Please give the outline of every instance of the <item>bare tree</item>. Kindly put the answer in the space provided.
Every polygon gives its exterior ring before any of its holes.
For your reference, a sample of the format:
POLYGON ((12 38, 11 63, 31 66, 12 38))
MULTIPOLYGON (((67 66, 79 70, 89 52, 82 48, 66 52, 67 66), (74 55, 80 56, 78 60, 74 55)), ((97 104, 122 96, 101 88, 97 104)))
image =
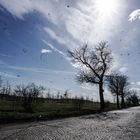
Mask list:
POLYGON ((68 99, 69 97, 69 90, 67 90, 69 89, 65 90, 64 95, 63 95, 65 99, 68 99))
POLYGON ((50 89, 48 89, 46 93, 46 98, 51 99, 52 98, 51 95, 50 89))
POLYGON ((130 90, 128 96, 126 98, 126 102, 127 106, 138 106, 139 104, 139 96, 137 95, 137 91, 133 90, 130 90))
POLYGON ((108 87, 110 91, 113 95, 114 96, 116 96, 117 106, 118 110, 120 107, 119 102, 120 90, 121 85, 120 87, 121 81, 121 76, 118 74, 112 74, 108 76, 106 76, 106 79, 108 83, 108 87))
POLYGON ((86 101, 87 100, 84 100, 83 96, 79 97, 75 96, 73 100, 72 99, 73 103, 75 109, 76 108, 78 111, 82 109, 83 106, 86 101))
POLYGON ((10 95, 12 91, 11 86, 7 80, 6 84, 3 85, 1 89, 1 93, 6 95, 10 95))
POLYGON ((1 75, 0 77, 0 94, 2 94, 2 90, 3 82, 1 75))
POLYGON ((85 68, 83 69, 81 69, 80 73, 77 77, 78 82, 82 83, 84 82, 88 83, 97 84, 99 85, 99 90, 100 102, 100 106, 101 110, 103 110, 105 106, 104 99, 103 91, 104 93, 103 87, 104 77, 107 71, 109 70, 111 62, 112 62, 111 52, 108 49, 108 43, 106 42, 101 42, 94 48, 89 48, 87 44, 82 47, 82 48, 74 50, 75 51, 68 51, 69 55, 72 59, 72 62, 79 65, 79 64, 85 68))
POLYGON ((32 106, 33 104, 36 100, 41 94, 44 89, 42 86, 38 86, 33 83, 31 84, 26 86, 24 85, 20 85, 16 86, 16 88, 14 90, 16 95, 21 96, 23 100, 23 106, 26 112, 32 112, 33 110, 32 106))
POLYGON ((4 94, 2 95, 6 94, 4 95, 10 95, 12 91, 11 86, 8 81, 4 82, 3 81, 0 75, 0 94, 4 94))
POLYGON ((121 107, 124 108, 125 106, 125 98, 128 94, 127 90, 128 92, 128 84, 129 86, 128 77, 125 75, 121 75, 120 78, 121 78, 120 81, 120 89, 121 103, 121 107))
POLYGON ((106 79, 108 83, 108 87, 111 92, 115 97, 116 95, 117 103, 117 108, 118 108, 120 107, 119 102, 119 95, 121 98, 121 106, 122 108, 125 107, 125 103, 124 99, 129 93, 127 89, 128 84, 128 80, 127 76, 119 74, 116 73, 115 75, 115 73, 110 75, 105 77, 107 78, 106 79))
POLYGON ((56 99, 60 99, 60 91, 58 91, 56 97, 56 99))

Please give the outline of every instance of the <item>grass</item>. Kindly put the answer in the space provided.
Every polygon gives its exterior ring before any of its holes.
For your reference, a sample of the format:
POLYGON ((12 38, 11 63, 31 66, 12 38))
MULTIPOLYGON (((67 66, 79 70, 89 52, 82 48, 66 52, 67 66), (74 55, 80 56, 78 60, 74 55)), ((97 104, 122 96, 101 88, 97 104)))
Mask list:
MULTIPOLYGON (((0 99, 0 123, 16 122, 27 121, 44 120, 60 118, 67 117, 83 115, 88 114, 97 113, 99 110, 100 105, 96 102, 83 102, 80 108, 77 108, 76 104, 73 103, 71 99, 71 101, 63 100, 65 101, 58 100, 60 101, 52 100, 46 100, 44 99, 38 103, 33 105, 34 111, 33 113, 28 113, 24 112, 24 109, 21 102, 16 101, 12 100, 8 100, 7 98, 4 99, 0 99)), ((116 109, 116 105, 111 103, 107 103, 106 105, 107 105, 105 110, 107 111, 116 109)))

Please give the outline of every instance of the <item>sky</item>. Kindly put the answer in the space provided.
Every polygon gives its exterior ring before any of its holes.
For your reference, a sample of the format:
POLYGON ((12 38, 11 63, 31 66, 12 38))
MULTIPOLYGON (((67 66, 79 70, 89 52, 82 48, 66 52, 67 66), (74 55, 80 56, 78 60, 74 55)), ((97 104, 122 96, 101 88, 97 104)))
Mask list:
MULTIPOLYGON (((140 60, 139 62, 140 54, 140 38, 139 40, 140 32, 140 1, 136 0, 87 0, 19 0, 0 0, 0 74, 4 80, 8 80, 12 85, 21 84, 27 84, 33 82, 37 84, 42 85, 54 92, 59 91, 63 92, 68 89, 71 95, 82 96, 80 95, 92 97, 95 100, 99 100, 98 95, 98 87, 96 86, 85 84, 80 85, 76 82, 75 75, 77 74, 78 70, 70 61, 68 57, 67 50, 73 50, 87 43, 91 46, 95 46, 99 42, 103 40, 108 41, 109 47, 112 51, 114 59, 112 67, 112 70, 118 72, 128 75, 130 83, 130 88, 140 92, 140 60)), ((104 96, 106 100, 113 99, 111 95, 106 88, 104 96)))

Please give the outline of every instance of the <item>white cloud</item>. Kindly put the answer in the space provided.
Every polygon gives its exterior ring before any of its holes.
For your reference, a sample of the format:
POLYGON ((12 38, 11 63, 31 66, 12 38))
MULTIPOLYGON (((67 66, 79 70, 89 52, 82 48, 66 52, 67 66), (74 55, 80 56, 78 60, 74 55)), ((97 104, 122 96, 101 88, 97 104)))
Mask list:
POLYGON ((137 85, 140 86, 140 81, 139 82, 138 80, 137 85))
MULTIPOLYGON (((87 90, 93 91, 94 88, 92 88, 94 87, 86 83, 84 85, 83 83, 80 87, 87 90)), ((98 92, 98 91, 97 90, 97 92, 98 92)))
POLYGON ((46 49, 42 49, 41 52, 41 54, 51 53, 53 51, 46 49))
POLYGON ((128 20, 132 22, 133 21, 138 20, 136 19, 140 19, 140 9, 136 9, 138 10, 134 10, 129 16, 129 19, 128 20))
POLYGON ((42 40, 47 46, 48 47, 49 47, 56 52, 58 52, 58 53, 66 58, 67 57, 66 54, 56 48, 51 44, 44 40, 42 40))
POLYGON ((16 17, 23 19, 24 19, 24 15, 30 12, 35 11, 36 11, 44 15, 44 17, 55 25, 55 30, 59 32, 59 36, 57 36, 56 32, 55 33, 53 28, 53 30, 46 28, 44 29, 49 33, 52 38, 56 40, 60 43, 65 45, 70 48, 74 46, 78 47, 77 45, 84 42, 95 43, 96 43, 101 40, 110 40, 110 39, 114 33, 113 30, 117 30, 119 28, 122 15, 124 8, 125 7, 122 8, 121 4, 124 3, 120 0, 114 0, 110 7, 110 2, 107 2, 106 6, 103 10, 100 6, 104 0, 100 0, 101 2, 97 4, 98 0, 93 1, 89 0, 76 0, 78 1, 72 3, 68 9, 67 5, 70 3, 63 0, 60 2, 56 0, 33 0, 35 1, 27 0, 15 0, 11 1, 5 0, 0 0, 0 4, 4 6, 10 13, 16 17), (118 11, 119 8, 119 13, 118 11))
POLYGON ((131 85, 135 85, 135 82, 131 82, 131 85))
POLYGON ((16 17, 21 18, 19 19, 23 19, 23 15, 28 13, 32 11, 33 11, 32 4, 30 0, 25 0, 17 1, 19 0, 14 0, 10 2, 7 0, 0 0, 1 5, 5 7, 10 13, 16 17))
MULTIPOLYGON (((96 43, 101 40, 109 40, 112 34, 114 34, 113 30, 111 33, 111 30, 118 28, 120 23, 118 22, 121 21, 117 19, 121 18, 121 15, 116 11, 118 10, 111 11, 110 13, 106 14, 101 14, 100 11, 104 9, 98 9, 98 7, 96 4, 99 0, 91 1, 92 0, 87 0, 86 2, 84 1, 80 1, 78 4, 78 8, 71 8, 71 13, 66 21, 66 27, 69 33, 76 38, 76 39, 81 41, 82 42, 96 43)), ((122 10, 119 4, 119 2, 122 3, 122 2, 114 0, 114 5, 112 6, 116 7, 113 9, 119 8, 119 10, 122 10)), ((104 0, 100 0, 101 1, 104 2, 104 0)), ((110 9, 110 7, 106 7, 109 9, 110 9)), ((104 11, 101 13, 105 13, 104 11)))
POLYGON ((61 31, 61 32, 56 30, 54 31, 53 29, 46 27, 44 27, 45 32, 48 34, 49 34, 49 36, 60 44, 64 45, 68 47, 73 48, 79 45, 73 40, 70 40, 70 39, 67 35, 63 33, 63 31, 61 31))
POLYGON ((131 88, 131 90, 135 90, 139 92, 140 90, 140 88, 131 88))
POLYGON ((118 70, 123 73, 126 73, 128 70, 129 69, 125 66, 122 67, 118 70))
POLYGON ((71 62, 71 58, 70 58, 63 52, 56 48, 51 44, 44 40, 42 40, 47 46, 48 47, 49 47, 56 52, 63 56, 66 60, 70 62, 70 64, 75 68, 77 68, 82 69, 80 68, 85 69, 85 66, 84 66, 80 64, 75 64, 71 62))
POLYGON ((111 71, 115 71, 116 70, 120 67, 121 61, 118 55, 117 54, 112 52, 113 62, 113 63, 111 67, 111 71))
POLYGON ((64 38, 58 37, 60 36, 56 34, 52 29, 45 27, 44 30, 49 34, 51 38, 55 40, 61 44, 66 44, 66 40, 65 42, 64 38))

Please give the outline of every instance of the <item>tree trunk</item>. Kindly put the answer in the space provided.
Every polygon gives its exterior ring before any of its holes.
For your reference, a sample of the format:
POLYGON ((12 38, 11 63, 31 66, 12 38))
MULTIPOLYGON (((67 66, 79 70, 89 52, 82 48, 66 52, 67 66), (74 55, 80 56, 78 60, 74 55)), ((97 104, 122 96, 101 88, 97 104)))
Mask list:
POLYGON ((124 108, 125 107, 124 94, 122 92, 121 98, 122 102, 121 100, 121 107, 124 108))
POLYGON ((119 96, 117 92, 117 109, 121 108, 119 106, 119 96))
POLYGON ((103 93, 104 89, 103 91, 103 85, 102 81, 99 85, 99 89, 100 103, 100 109, 101 111, 104 110, 105 106, 103 93))

